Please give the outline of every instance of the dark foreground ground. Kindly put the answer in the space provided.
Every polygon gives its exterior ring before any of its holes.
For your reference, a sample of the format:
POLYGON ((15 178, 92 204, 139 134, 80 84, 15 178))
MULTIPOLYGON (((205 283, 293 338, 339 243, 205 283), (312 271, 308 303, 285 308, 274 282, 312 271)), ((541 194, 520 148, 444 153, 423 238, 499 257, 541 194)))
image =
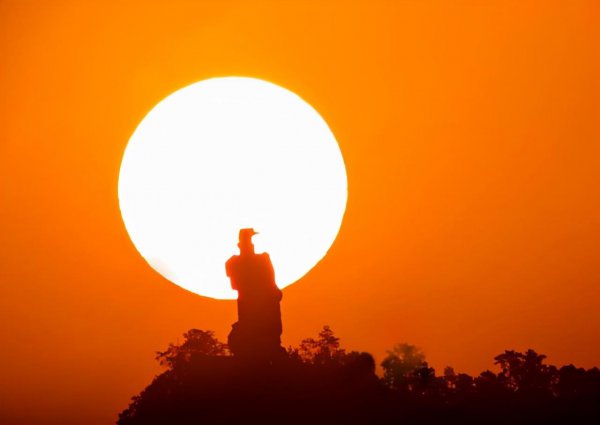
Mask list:
POLYGON ((289 351, 276 361, 244 360, 227 355, 226 347, 214 339, 210 332, 186 333, 186 342, 180 346, 171 346, 168 351, 158 354, 157 359, 168 369, 132 400, 131 406, 119 415, 118 425, 151 424, 177 425, 209 424, 443 424, 600 424, 600 372, 596 368, 586 371, 569 365, 559 369, 542 364, 543 357, 530 350, 527 354, 506 352, 496 358, 503 368, 500 373, 485 371, 476 378, 448 371, 440 378, 424 363, 414 370, 407 370, 411 358, 391 353, 382 364, 385 374, 383 379, 375 375, 375 363, 368 353, 347 353, 340 349, 335 338, 333 346, 323 339, 309 340, 308 346, 289 351))

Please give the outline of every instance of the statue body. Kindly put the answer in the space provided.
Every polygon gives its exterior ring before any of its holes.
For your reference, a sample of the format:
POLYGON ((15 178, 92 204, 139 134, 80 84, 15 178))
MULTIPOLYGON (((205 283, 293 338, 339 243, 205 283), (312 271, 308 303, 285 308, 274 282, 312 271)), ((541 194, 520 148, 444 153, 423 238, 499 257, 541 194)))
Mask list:
POLYGON ((251 229, 241 229, 240 234, 240 255, 234 255, 226 263, 226 272, 231 281, 231 287, 238 292, 237 308, 238 312, 238 321, 233 326, 228 338, 228 343, 231 350, 236 356, 272 359, 282 352, 280 337, 282 332, 280 305, 282 297, 282 291, 276 286, 273 266, 267 253, 256 254, 250 238, 256 233, 251 229))

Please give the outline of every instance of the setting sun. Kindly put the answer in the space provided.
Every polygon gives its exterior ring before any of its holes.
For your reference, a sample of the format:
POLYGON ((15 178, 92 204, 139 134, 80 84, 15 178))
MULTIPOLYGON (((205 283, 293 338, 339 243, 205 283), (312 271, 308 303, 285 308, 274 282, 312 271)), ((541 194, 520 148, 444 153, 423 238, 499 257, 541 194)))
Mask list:
POLYGON ((338 145, 328 126, 315 109, 295 94, 274 84, 253 78, 229 77, 205 80, 177 91, 156 105, 141 122, 131 138, 124 154, 119 179, 119 199, 122 216, 131 239, 140 253, 153 268, 169 280, 195 293, 220 299, 235 298, 224 271, 224 263, 235 251, 239 228, 254 227, 260 234, 255 237, 257 251, 267 251, 271 254, 279 287, 283 288, 306 274, 326 253, 339 231, 347 200, 347 182, 344 164, 338 145))
POLYGON ((0 369, 0 425, 186 425, 192 423, 328 424, 455 423, 520 423, 527 420, 574 425, 592 408, 599 425, 600 363, 600 0, 565 1, 215 0, 63 0, 41 1, 0 0, 0 293, 0 340, 5 342, 0 369), (275 366, 263 374, 255 360, 275 366))

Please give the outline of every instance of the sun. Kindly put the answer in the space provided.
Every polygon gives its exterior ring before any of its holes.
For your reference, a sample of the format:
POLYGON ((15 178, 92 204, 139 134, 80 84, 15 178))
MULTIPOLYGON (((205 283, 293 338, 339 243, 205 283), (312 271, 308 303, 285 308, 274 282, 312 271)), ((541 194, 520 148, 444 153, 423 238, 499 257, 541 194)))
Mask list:
POLYGON ((172 282, 196 294, 221 299, 234 299, 238 294, 231 289, 223 265, 230 256, 237 253, 237 236, 240 228, 252 227, 260 233, 254 239, 257 252, 269 252, 275 269, 277 284, 282 288, 298 280, 315 266, 326 254, 339 232, 347 202, 347 176, 340 148, 328 125, 315 109, 293 92, 264 80, 242 77, 228 77, 204 80, 178 90, 157 104, 139 124, 129 141, 122 160, 118 187, 119 203, 126 229, 135 247, 152 268, 172 282))

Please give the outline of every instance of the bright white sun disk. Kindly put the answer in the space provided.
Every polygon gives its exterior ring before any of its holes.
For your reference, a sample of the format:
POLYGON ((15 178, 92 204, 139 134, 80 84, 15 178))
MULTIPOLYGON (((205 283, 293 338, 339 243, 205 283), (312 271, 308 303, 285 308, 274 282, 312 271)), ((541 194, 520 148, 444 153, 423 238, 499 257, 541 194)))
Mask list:
POLYGON ((224 262, 236 252, 239 228, 252 227, 261 234, 254 237, 257 252, 269 251, 274 265, 278 286, 282 288, 298 280, 324 257, 338 233, 347 202, 347 182, 344 164, 337 142, 326 123, 312 107, 295 94, 274 84, 253 78, 230 77, 210 79, 190 85, 172 94, 156 105, 141 122, 129 141, 122 161, 119 179, 119 202, 125 226, 136 248, 152 267, 170 281, 197 294, 224 299, 237 298, 225 275, 224 262))

